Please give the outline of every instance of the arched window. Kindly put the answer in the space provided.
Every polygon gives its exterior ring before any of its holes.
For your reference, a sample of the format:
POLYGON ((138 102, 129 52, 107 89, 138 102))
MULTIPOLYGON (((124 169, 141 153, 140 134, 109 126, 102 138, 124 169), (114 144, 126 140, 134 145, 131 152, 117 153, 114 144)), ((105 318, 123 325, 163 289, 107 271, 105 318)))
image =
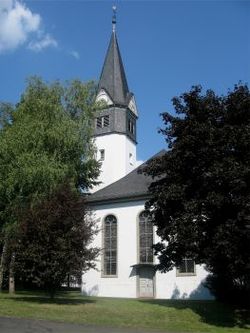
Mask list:
POLYGON ((152 247, 153 243, 153 226, 152 221, 149 215, 144 211, 139 215, 139 262, 142 263, 152 263, 153 261, 153 251, 152 247))
POLYGON ((103 271, 104 275, 116 275, 117 273, 117 220, 115 216, 113 215, 107 215, 104 221, 104 235, 103 240, 104 238, 103 261, 103 271))

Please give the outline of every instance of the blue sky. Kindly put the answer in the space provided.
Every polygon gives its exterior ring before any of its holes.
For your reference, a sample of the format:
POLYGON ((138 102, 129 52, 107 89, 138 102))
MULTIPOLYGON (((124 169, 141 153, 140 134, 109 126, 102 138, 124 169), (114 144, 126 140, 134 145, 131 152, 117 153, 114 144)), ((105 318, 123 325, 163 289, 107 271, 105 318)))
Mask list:
POLYGON ((164 139, 156 130, 163 125, 159 113, 166 111, 174 112, 171 102, 172 97, 189 90, 193 84, 201 84, 205 89, 212 88, 219 94, 224 94, 240 80, 249 84, 250 78, 250 1, 244 1, 91 1, 24 1, 0 0, 0 101, 17 102, 25 87, 25 79, 32 75, 38 75, 48 81, 79 78, 84 81, 91 80, 98 80, 111 34, 112 5, 117 4, 117 31, 119 43, 130 89, 135 95, 139 111, 138 132, 138 158, 144 160, 165 147, 164 139))

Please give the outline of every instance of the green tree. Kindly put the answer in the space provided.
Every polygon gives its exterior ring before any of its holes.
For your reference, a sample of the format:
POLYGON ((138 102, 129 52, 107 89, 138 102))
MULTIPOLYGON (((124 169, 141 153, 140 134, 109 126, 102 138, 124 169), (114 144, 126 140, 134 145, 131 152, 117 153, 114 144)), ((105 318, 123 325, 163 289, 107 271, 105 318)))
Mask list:
MULTIPOLYGON (((37 77, 29 79, 27 87, 18 104, 11 109, 8 104, 2 104, 2 125, 0 133, 0 214, 2 242, 2 254, 12 252, 7 249, 11 243, 7 239, 15 239, 15 234, 19 211, 27 209, 47 199, 57 189, 59 184, 67 182, 80 191, 84 191, 95 183, 99 170, 98 164, 94 158, 94 148, 91 141, 93 119, 95 108, 95 87, 91 83, 83 84, 79 81, 73 81, 63 86, 58 82, 48 85, 37 77)), ((6 261, 2 255, 0 274, 0 287, 2 282, 3 265, 6 261)), ((11 255, 14 261, 15 256, 11 255)))
POLYGON ((90 247, 90 243, 97 231, 95 227, 95 222, 91 217, 85 207, 85 200, 77 191, 73 191, 69 184, 62 184, 47 200, 20 213, 19 218, 19 224, 17 234, 18 242, 16 242, 14 247, 15 257, 15 265, 14 270, 20 280, 42 287, 47 290, 52 297, 65 280, 67 276, 74 277, 74 280, 80 283, 82 274, 86 270, 94 267, 94 260, 99 250, 90 247))
POLYGON ((12 118, 13 108, 11 104, 10 103, 6 103, 2 102, 0 104, 0 130, 1 130, 7 125, 11 122, 12 118))
POLYGON ((249 298, 250 284, 250 151, 250 94, 247 86, 239 84, 225 96, 218 96, 209 89, 204 95, 200 86, 193 87, 191 91, 173 99, 173 103, 176 111, 176 117, 166 112, 162 115, 165 126, 161 131, 165 137, 168 145, 168 150, 164 155, 153 160, 147 167, 145 171, 155 178, 150 188, 153 198, 146 204, 151 210, 154 222, 157 227, 157 232, 162 241, 155 245, 155 249, 160 261, 158 268, 162 271, 167 271, 180 264, 184 257, 193 258, 197 264, 203 262, 214 277, 210 281, 210 287, 215 293, 217 297, 224 298, 241 294, 249 298), (223 290, 218 288, 219 283, 224 285, 223 290))

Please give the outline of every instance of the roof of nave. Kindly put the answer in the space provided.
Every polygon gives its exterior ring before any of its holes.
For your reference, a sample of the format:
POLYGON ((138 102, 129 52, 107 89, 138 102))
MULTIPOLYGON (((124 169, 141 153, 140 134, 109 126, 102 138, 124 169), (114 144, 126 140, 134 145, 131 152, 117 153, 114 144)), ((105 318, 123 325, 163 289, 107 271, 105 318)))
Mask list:
POLYGON ((138 167, 122 178, 111 184, 97 191, 89 196, 87 200, 89 204, 105 204, 110 203, 116 201, 132 201, 146 198, 150 196, 148 188, 152 181, 152 177, 145 174, 141 172, 144 166, 146 166, 149 161, 165 154, 166 150, 162 150, 138 167))

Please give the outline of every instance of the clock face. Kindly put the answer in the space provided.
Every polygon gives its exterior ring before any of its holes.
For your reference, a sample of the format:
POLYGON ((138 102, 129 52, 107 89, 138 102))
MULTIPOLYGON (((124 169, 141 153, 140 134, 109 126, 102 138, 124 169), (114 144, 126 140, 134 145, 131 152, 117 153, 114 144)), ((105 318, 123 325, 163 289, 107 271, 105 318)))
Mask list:
POLYGON ((111 99, 107 93, 106 94, 105 90, 101 89, 96 98, 96 101, 99 102, 103 101, 104 102, 108 105, 112 105, 113 103, 111 99))

